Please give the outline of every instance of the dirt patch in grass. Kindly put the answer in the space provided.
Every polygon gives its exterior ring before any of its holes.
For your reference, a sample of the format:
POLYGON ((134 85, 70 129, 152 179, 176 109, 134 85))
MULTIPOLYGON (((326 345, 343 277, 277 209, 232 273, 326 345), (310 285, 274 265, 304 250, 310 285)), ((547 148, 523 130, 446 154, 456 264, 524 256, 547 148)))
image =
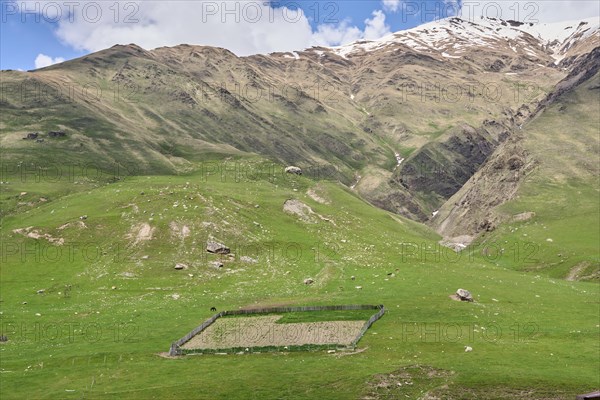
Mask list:
POLYGON ((330 204, 330 200, 327 199, 318 192, 320 188, 316 187, 318 188, 312 188, 307 190, 307 195, 315 201, 321 204, 330 204))
POLYGON ((298 200, 294 199, 286 200, 283 206, 283 211, 287 213, 292 214, 298 217, 302 220, 308 222, 314 223, 316 222, 314 217, 315 213, 311 207, 298 200))
POLYGON ((574 394, 559 388, 539 387, 526 388, 499 386, 484 386, 472 388, 460 386, 453 381, 459 376, 452 371, 438 369, 428 366, 415 365, 402 368, 387 374, 377 374, 367 384, 367 389, 361 399, 366 400, 410 399, 431 400, 560 400, 576 398, 574 394))
POLYGON ((439 399, 456 400, 559 400, 574 399, 575 395, 566 392, 555 388, 550 389, 536 388, 529 389, 523 388, 510 388, 494 386, 494 387, 473 388, 455 387, 451 385, 447 387, 438 388, 427 393, 423 399, 435 400, 439 399))
POLYGON ((337 353, 334 354, 335 357, 341 357, 359 354, 364 352, 365 351, 369 348, 367 345, 366 347, 358 349, 354 351, 348 352, 350 351, 345 352, 337 353))
POLYGON ((182 224, 178 224, 178 223, 173 221, 169 223, 169 227, 171 231, 172 236, 174 236, 181 239, 184 239, 190 236, 191 232, 190 228, 186 225, 182 224))
POLYGON ((587 268, 588 268, 591 263, 589 262, 584 261, 584 262, 579 263, 572 267, 569 272, 565 279, 568 281, 574 281, 578 279, 583 271, 587 268))
POLYGON ((143 223, 133 227, 127 238, 134 239, 134 245, 144 241, 148 241, 152 239, 155 228, 151 227, 148 223, 143 223))
POLYGON ((59 230, 63 230, 67 228, 75 226, 75 227, 83 229, 87 228, 87 226, 84 222, 80 220, 81 221, 69 222, 64 224, 55 229, 59 230))
POLYGON ((58 238, 54 237, 47 233, 44 233, 39 230, 32 227, 22 228, 13 230, 13 233, 19 234, 29 238, 36 239, 44 239, 53 244, 57 245, 62 246, 65 242, 63 238, 58 238))
POLYGON ((443 389, 448 388, 448 384, 454 377, 454 372, 434 368, 427 366, 414 365, 405 367, 387 374, 376 374, 367 385, 367 389, 361 400, 407 399, 437 399, 437 397, 426 397, 428 391, 438 387, 443 389))
POLYGON ((312 344, 317 345, 349 345, 360 331, 366 321, 332 321, 279 324, 275 322, 283 317, 276 315, 229 318, 219 318, 212 325, 183 345, 182 349, 223 349, 240 347, 297 346, 312 344))

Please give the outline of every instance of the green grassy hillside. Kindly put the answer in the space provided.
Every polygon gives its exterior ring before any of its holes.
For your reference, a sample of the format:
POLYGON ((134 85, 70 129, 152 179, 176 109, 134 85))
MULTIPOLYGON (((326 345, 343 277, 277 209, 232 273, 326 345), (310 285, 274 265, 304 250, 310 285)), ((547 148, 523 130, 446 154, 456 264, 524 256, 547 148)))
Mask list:
MULTIPOLYGON (((423 53, 401 43, 343 57, 333 51, 307 50, 297 58, 280 53, 239 58, 224 49, 185 45, 146 51, 134 45, 118 46, 33 72, 1 71, 0 166, 0 373, 2 398, 228 399, 568 399, 600 387, 599 255, 599 84, 597 37, 589 37, 557 67, 547 48, 532 55, 502 39, 499 46, 477 45, 459 58, 423 53), (166 357, 170 345, 215 312, 249 307, 384 303, 387 313, 368 330, 355 352, 327 351, 166 357), (460 253, 440 245, 440 241, 468 236, 475 241, 460 253), (232 255, 208 254, 207 240, 229 245, 232 255), (475 302, 459 302, 449 298, 459 287, 472 291, 475 302), (291 163, 304 169, 302 177, 283 172, 291 163), (40 131, 39 140, 22 138, 40 131), (51 138, 50 130, 66 133, 51 138)), ((321 321, 340 317, 324 313, 317 315, 287 315, 282 322, 321 321)))
POLYGON ((2 204, 10 207, 2 221, 1 322, 9 341, 0 345, 3 398, 118 398, 285 399, 420 398, 426 391, 450 398, 516 398, 524 392, 530 399, 567 398, 598 387, 598 285, 590 283, 565 281, 518 271, 520 260, 506 257, 503 268, 491 265, 482 253, 456 254, 437 244, 439 237, 425 227, 370 206, 337 183, 286 175, 263 159, 228 159, 229 173, 215 173, 215 165, 199 165, 185 176, 129 176, 113 183, 91 179, 76 184, 65 180, 50 184, 11 177, 2 187, 2 204), (196 356, 170 360, 159 356, 169 345, 209 316, 212 305, 220 310, 259 305, 343 304, 348 303, 384 304, 389 312, 371 328, 359 344, 359 353, 346 355, 317 352, 196 356), (232 258, 206 254, 204 247, 208 237, 229 245, 236 256, 232 258), (283 211, 286 199, 299 199, 314 211, 303 218, 283 211), (447 297, 461 286, 474 292, 476 303, 458 303, 447 297), (175 262, 188 264, 188 270, 174 270, 175 262), (222 260, 224 268, 216 268, 210 263, 222 260), (316 281, 310 286, 302 282, 309 276, 316 281), (428 367, 407 369, 411 364, 428 367))

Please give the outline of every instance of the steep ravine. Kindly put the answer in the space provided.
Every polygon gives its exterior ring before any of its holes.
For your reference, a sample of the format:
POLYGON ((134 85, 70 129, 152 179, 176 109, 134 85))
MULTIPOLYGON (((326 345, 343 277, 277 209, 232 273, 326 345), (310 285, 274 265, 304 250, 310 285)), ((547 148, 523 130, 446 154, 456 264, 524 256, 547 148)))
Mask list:
POLYGON ((534 112, 526 116, 524 107, 511 120, 520 127, 512 132, 508 139, 501 143, 478 171, 456 192, 443 204, 437 214, 427 223, 445 238, 446 243, 453 247, 466 245, 480 233, 492 230, 506 217, 496 211, 497 207, 514 198, 524 177, 534 170, 539 161, 532 157, 523 144, 524 135, 520 128, 528 122, 541 114, 564 95, 597 76, 600 70, 600 48, 596 48, 590 53, 580 59, 567 77, 557 84, 554 90, 535 106, 534 112))

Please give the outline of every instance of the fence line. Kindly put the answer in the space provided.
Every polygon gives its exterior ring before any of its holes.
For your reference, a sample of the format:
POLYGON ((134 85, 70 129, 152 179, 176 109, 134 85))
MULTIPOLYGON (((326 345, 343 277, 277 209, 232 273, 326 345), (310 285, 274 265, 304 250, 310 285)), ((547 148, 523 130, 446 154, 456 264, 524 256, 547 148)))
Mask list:
POLYGON ((316 311, 330 311, 353 310, 363 310, 378 309, 379 311, 375 314, 364 324, 356 338, 352 342, 350 346, 354 348, 358 342, 371 325, 380 318, 385 312, 385 307, 382 305, 336 305, 332 306, 309 306, 287 307, 276 307, 223 311, 218 313, 206 320, 200 325, 178 340, 172 343, 170 349, 169 354, 172 356, 188 353, 180 347, 206 329, 211 325, 219 318, 230 315, 244 315, 257 314, 280 313, 316 311))
POLYGON ((381 309, 377 313, 370 317, 370 319, 364 324, 359 333, 356 337, 351 343, 351 347, 355 348, 357 344, 362 337, 366 332, 372 325, 375 322, 382 317, 385 312, 385 308, 383 305, 379 305, 381 306, 377 306, 381 309))

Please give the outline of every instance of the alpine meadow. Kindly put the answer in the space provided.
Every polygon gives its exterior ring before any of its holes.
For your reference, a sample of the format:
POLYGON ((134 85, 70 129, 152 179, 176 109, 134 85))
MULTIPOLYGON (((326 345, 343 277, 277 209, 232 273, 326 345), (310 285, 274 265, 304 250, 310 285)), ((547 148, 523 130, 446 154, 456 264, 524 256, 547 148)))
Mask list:
POLYGON ((0 85, 0 399, 308 399, 531 400, 600 399, 600 4, 592 1, 488 2, 472 16, 475 1, 253 2, 249 1, 23 2, 3 0, 0 85), (19 54, 38 54, 34 67, 19 54))

